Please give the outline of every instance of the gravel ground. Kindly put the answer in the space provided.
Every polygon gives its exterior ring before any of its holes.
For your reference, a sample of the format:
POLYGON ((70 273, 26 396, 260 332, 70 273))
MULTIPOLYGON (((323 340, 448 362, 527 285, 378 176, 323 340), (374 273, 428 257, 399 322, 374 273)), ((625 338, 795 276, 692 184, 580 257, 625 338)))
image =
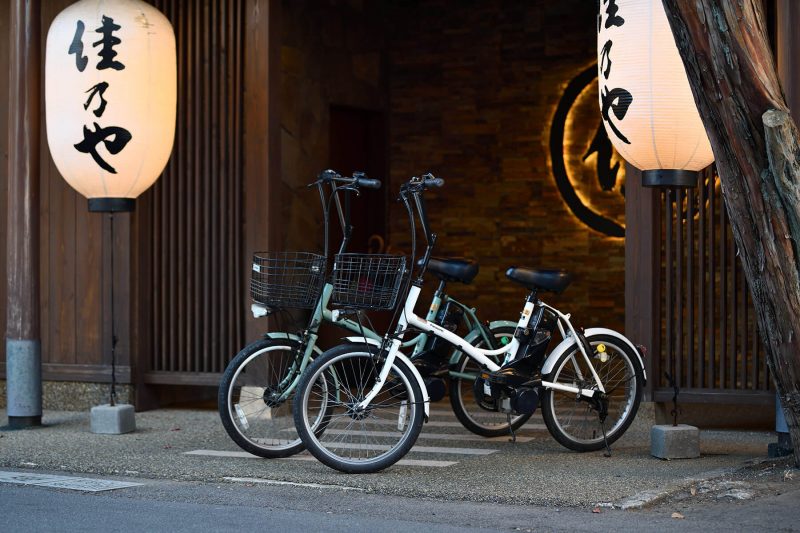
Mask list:
MULTIPOLYGON (((602 453, 579 454, 563 449, 543 430, 522 430, 534 440, 523 443, 469 441, 468 447, 498 449, 497 453, 481 456, 462 456, 455 465, 444 468, 425 468, 397 465, 381 473, 366 475, 346 475, 331 470, 315 461, 271 460, 190 456, 183 453, 199 449, 240 451, 223 430, 216 413, 211 411, 163 409, 136 414, 137 432, 125 435, 97 435, 89 432, 89 412, 44 412, 44 428, 0 433, 0 469, 28 469, 141 478, 222 483, 225 477, 250 477, 306 483, 317 483, 356 487, 375 493, 449 500, 586 507, 620 502, 642 493, 658 494, 662 501, 682 492, 706 479, 723 478, 765 455, 767 444, 776 438, 769 432, 706 431, 701 434, 701 459, 662 462, 649 456, 649 443, 640 437, 626 436, 615 445, 613 458, 605 458, 602 453)), ((409 458, 438 459, 435 454, 415 454, 413 450, 409 458)), ((449 446, 466 446, 465 442, 449 442, 449 446)), ((5 412, 0 412, 0 422, 5 423, 5 412)))

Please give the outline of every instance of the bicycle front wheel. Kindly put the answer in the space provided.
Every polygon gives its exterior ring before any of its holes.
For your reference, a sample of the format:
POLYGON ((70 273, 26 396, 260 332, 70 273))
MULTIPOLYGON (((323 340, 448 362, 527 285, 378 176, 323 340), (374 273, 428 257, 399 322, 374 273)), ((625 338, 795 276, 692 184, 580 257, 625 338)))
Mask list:
MULTIPOLYGON (((542 401, 543 418, 550 433, 559 443, 570 449, 583 452, 604 449, 603 428, 609 445, 621 437, 633 421, 640 403, 644 381, 642 369, 633 350, 617 337, 602 334, 586 336, 592 351, 589 355, 592 364, 606 391, 602 396, 596 391, 597 401, 573 393, 549 389, 545 391, 542 401), (602 426, 600 412, 606 410, 606 417, 602 426)), ((568 386, 599 390, 590 369, 575 343, 557 361, 548 381, 568 386)))
POLYGON ((295 426, 306 448, 325 465, 346 473, 370 473, 382 470, 394 464, 407 454, 416 441, 422 427, 424 411, 422 392, 410 369, 400 359, 395 359, 382 389, 366 408, 357 407, 374 385, 384 362, 377 347, 361 344, 347 344, 328 350, 313 363, 301 377, 294 403, 295 426), (325 422, 325 432, 314 431, 314 421, 322 417, 325 422))
POLYGON ((303 355, 299 342, 287 339, 261 339, 243 348, 229 364, 220 383, 218 394, 218 408, 223 426, 232 440, 244 450, 263 458, 277 458, 290 456, 302 450, 303 445, 294 427, 292 412, 292 404, 296 383, 299 378, 300 363, 303 355))

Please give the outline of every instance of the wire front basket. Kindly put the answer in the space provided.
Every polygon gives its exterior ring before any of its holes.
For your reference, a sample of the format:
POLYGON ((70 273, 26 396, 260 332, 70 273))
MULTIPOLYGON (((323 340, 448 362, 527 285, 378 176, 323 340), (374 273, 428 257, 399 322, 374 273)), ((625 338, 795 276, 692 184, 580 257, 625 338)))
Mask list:
POLYGON ((252 299, 271 308, 313 308, 322 289, 326 271, 326 256, 305 252, 257 252, 253 257, 252 276, 250 286, 252 299))
POLYGON ((405 256, 345 253, 336 255, 333 271, 333 287, 332 301, 337 305, 348 308, 377 310, 394 308, 405 271, 405 256))

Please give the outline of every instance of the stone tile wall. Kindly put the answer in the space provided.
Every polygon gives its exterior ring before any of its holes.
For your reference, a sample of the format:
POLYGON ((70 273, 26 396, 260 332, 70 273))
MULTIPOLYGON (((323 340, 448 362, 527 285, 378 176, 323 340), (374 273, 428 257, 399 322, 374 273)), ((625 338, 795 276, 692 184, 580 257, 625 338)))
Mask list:
MULTIPOLYGON (((477 306, 483 318, 516 320, 526 291, 506 280, 503 272, 508 265, 564 268, 576 273, 576 281, 562 296, 545 298, 575 316, 579 325, 600 325, 622 330, 624 325, 624 238, 611 238, 587 228, 569 210, 558 191, 550 168, 549 131, 555 109, 568 81, 595 61, 596 32, 595 3, 584 0, 565 0, 558 2, 432 0, 396 3, 390 18, 390 158, 393 191, 406 178, 429 170, 448 181, 442 192, 428 195, 431 224, 439 235, 438 254, 469 256, 480 260, 481 272, 472 286, 451 287, 454 294, 477 306)), ((597 155, 583 159, 600 122, 596 89, 590 87, 582 94, 568 120, 567 159, 576 189, 588 204, 618 220, 625 214, 620 180, 613 191, 602 192, 592 171, 597 155)), ((408 248, 408 229, 402 209, 395 205, 391 210, 389 243, 396 249, 408 248)))

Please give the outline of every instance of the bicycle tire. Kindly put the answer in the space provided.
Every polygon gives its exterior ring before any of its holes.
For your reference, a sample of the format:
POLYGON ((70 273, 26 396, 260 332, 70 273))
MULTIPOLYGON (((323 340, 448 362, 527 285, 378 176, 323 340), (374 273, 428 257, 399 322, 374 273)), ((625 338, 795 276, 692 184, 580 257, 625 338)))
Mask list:
MULTIPOLYGON (((594 350, 600 343, 604 345, 607 361, 602 361, 598 353, 591 354, 592 362, 609 395, 608 418, 611 422, 605 432, 608 445, 612 444, 622 436, 633 421, 638 410, 644 386, 643 372, 635 352, 618 337, 602 334, 587 336, 587 342, 594 350), (622 408, 615 406, 621 402, 622 408)), ((606 448, 597 411, 587 399, 577 399, 575 394, 549 389, 542 396, 542 409, 544 421, 549 431, 556 441, 571 450, 582 452, 596 451, 606 448)), ((547 380, 573 386, 580 381, 576 376, 575 366, 582 367, 581 374, 590 374, 577 345, 573 344, 557 361, 547 380), (567 365, 572 358, 571 370, 567 365)), ((584 388, 597 388, 585 383, 584 388)))
POLYGON ((294 429, 292 411, 293 393, 277 407, 270 407, 267 403, 267 389, 276 381, 280 382, 289 370, 284 366, 273 373, 268 370, 269 359, 279 357, 294 357, 301 344, 294 340, 264 338, 254 342, 242 349, 227 366, 218 388, 218 411, 224 428, 229 437, 243 450, 263 458, 279 458, 291 456, 303 450, 304 445, 294 429), (277 408, 280 422, 276 423, 272 411, 277 408), (250 398, 243 403, 243 394, 250 398), (252 375, 243 375, 252 369, 252 375))
MULTIPOLYGON (((472 393, 472 382, 460 377, 451 376, 449 380, 450 403, 456 417, 465 428, 473 433, 488 438, 510 435, 509 425, 506 415, 498 412, 496 408, 491 410, 477 402, 472 393), (480 417, 470 412, 469 405, 481 410, 475 412, 486 416, 480 417), (489 413, 497 413, 497 423, 490 422, 489 413)), ((470 372, 470 365, 476 373, 480 368, 477 362, 464 353, 462 352, 455 366, 457 372, 463 373, 470 372)), ((531 418, 532 414, 523 414, 513 417, 510 425, 515 432, 531 418)), ((500 326, 490 332, 498 337, 506 336, 512 338, 515 330, 514 326, 500 326)), ((479 337, 473 342, 473 346, 480 347, 484 342, 483 337, 479 337)))
POLYGON ((395 359, 384 387, 365 412, 356 413, 352 409, 371 388, 383 361, 379 356, 377 347, 360 343, 340 345, 325 352, 310 365, 301 377, 295 397, 293 410, 296 429, 307 450, 323 464, 344 473, 375 473, 393 465, 408 453, 418 438, 423 423, 424 409, 421 389, 412 372, 402 360, 395 359), (312 430, 308 415, 311 410, 312 418, 318 418, 316 402, 325 403, 318 409, 326 411, 326 429, 324 435, 312 430), (329 389, 322 395, 313 390, 314 384, 328 380, 337 379, 335 396, 329 389), (396 443, 386 444, 393 437, 399 437, 396 443))

